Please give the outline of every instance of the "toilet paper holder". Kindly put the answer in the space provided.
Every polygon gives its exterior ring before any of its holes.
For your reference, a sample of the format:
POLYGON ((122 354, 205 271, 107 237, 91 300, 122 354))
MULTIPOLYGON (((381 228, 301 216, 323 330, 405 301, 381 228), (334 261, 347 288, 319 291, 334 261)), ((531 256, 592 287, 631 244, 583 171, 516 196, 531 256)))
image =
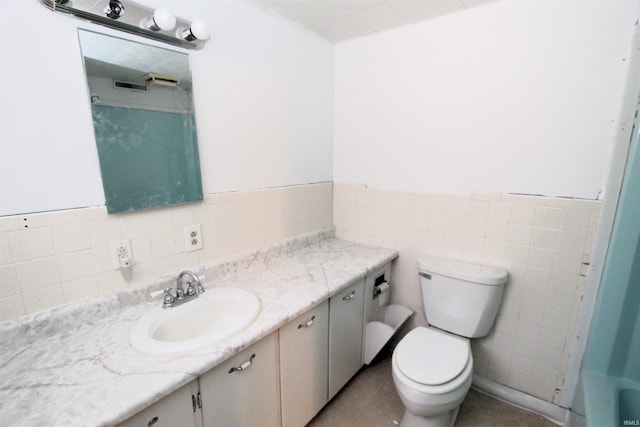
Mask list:
POLYGON ((388 283, 385 279, 385 278, 384 274, 381 275, 377 277, 376 277, 373 288, 373 299, 376 299, 379 295, 383 293, 383 290, 380 288, 384 285, 388 285, 388 283))
POLYGON ((365 326, 363 360, 363 364, 370 364, 374 358, 391 339, 399 329, 414 312, 407 307, 397 304, 390 304, 391 284, 389 283, 391 274, 391 265, 387 264, 366 278, 365 283, 366 295, 368 295, 365 301, 365 326))

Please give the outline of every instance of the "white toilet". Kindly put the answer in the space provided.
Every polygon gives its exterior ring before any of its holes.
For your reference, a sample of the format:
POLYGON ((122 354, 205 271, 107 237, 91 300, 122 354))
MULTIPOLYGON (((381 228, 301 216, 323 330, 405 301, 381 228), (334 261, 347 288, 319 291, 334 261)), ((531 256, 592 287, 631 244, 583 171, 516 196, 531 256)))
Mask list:
POLYGON ((424 311, 430 327, 417 327, 406 335, 397 345, 392 355, 392 375, 399 396, 405 407, 405 411, 400 427, 450 427, 454 424, 460 404, 464 399, 472 383, 473 362, 469 339, 484 336, 488 333, 495 319, 508 274, 504 269, 482 266, 443 258, 425 257, 418 263, 424 311))

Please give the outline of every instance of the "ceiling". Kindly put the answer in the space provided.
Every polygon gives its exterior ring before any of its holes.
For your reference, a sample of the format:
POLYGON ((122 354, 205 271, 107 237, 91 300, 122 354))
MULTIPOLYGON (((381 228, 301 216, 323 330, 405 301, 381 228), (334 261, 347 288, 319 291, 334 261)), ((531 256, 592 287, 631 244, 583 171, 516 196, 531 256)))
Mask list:
POLYGON ((370 34, 387 29, 393 28, 452 13, 483 4, 492 2, 497 0, 251 0, 262 7, 297 23, 334 43, 370 34))

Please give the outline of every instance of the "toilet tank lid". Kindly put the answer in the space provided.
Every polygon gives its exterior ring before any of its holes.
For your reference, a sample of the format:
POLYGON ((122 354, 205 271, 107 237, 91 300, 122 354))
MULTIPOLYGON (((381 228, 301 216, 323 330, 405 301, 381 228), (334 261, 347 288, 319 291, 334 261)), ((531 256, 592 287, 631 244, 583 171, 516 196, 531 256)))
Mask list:
POLYGON ((502 285, 507 282, 508 275, 507 271, 500 268, 481 265, 458 260, 432 256, 426 256, 419 259, 418 263, 419 271, 423 273, 431 273, 487 285, 502 285))

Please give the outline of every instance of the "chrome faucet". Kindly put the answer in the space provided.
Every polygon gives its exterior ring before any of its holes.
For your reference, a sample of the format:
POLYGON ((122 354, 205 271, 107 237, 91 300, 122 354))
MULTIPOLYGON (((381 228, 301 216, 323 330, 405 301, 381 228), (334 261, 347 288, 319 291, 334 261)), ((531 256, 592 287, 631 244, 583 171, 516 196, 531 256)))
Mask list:
POLYGON ((164 292, 163 304, 163 308, 169 308, 174 307, 197 297, 205 291, 198 278, 191 270, 184 270, 178 275, 176 287, 176 292, 175 297, 172 293, 172 288, 166 288, 164 292), (184 289, 183 284, 183 276, 190 276, 186 284, 188 288, 184 289))

